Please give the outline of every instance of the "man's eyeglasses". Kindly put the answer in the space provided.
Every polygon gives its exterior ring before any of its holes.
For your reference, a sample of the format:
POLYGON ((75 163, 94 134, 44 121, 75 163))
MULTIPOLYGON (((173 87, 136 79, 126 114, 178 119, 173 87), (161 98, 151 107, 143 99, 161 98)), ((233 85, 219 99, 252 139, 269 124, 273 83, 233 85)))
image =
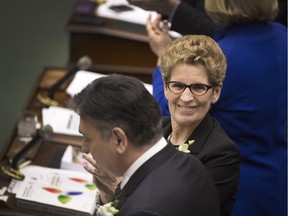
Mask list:
POLYGON ((205 95, 210 88, 212 88, 211 86, 204 84, 193 84, 187 85, 183 83, 175 81, 170 81, 165 83, 168 88, 171 92, 176 94, 180 94, 184 92, 186 88, 189 88, 190 92, 194 95, 196 96, 200 96, 205 95))

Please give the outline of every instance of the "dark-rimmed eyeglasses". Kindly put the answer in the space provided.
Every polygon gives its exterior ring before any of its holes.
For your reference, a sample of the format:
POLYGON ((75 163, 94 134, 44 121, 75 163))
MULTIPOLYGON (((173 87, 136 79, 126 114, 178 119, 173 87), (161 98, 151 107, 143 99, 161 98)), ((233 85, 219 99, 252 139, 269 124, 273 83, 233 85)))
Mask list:
POLYGON ((206 94, 208 90, 212 88, 213 87, 205 84, 201 84, 199 83, 187 85, 183 83, 175 81, 169 81, 165 83, 168 88, 171 92, 176 94, 180 94, 184 92, 186 88, 189 88, 190 91, 193 95, 197 96, 201 96, 206 94))

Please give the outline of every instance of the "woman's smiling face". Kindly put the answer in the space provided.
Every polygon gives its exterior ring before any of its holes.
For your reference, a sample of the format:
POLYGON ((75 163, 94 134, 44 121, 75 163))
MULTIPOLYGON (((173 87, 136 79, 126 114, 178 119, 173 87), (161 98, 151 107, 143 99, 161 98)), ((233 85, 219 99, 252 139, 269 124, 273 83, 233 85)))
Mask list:
MULTIPOLYGON (((164 92, 167 99, 169 108, 171 115, 172 120, 179 126, 192 125, 196 126, 200 123, 210 109, 211 104, 216 102, 220 95, 221 90, 221 86, 213 87, 206 92, 206 94, 200 96, 196 96, 192 94, 189 88, 186 88, 182 94, 176 94, 170 91, 166 85, 164 88, 164 92)), ((171 73, 171 79, 168 81, 175 81, 183 83, 187 85, 196 84, 204 84, 210 86, 209 79, 205 67, 199 64, 194 65, 184 64, 179 64, 174 67, 171 73)))

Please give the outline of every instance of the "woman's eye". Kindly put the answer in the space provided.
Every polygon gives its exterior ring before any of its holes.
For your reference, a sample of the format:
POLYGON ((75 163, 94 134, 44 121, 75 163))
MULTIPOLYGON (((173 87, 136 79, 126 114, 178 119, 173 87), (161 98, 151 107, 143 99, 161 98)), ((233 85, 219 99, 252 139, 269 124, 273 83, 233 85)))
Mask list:
POLYGON ((201 84, 195 84, 194 86, 193 84, 193 88, 192 86, 193 90, 197 91, 201 91, 206 90, 206 86, 201 84))
POLYGON ((182 89, 183 89, 183 85, 181 84, 175 84, 174 83, 173 88, 182 89))

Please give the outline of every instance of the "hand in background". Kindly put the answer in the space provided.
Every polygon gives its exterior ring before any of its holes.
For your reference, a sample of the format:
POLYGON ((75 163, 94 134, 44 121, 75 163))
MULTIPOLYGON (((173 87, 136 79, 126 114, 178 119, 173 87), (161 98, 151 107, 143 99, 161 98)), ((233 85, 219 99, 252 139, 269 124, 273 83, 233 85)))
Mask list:
POLYGON ((101 169, 94 159, 89 155, 85 153, 83 153, 83 158, 87 160, 87 162, 92 165, 85 165, 84 167, 86 171, 93 175, 93 180, 100 193, 100 197, 102 202, 105 203, 112 201, 115 190, 118 184, 121 182, 122 178, 118 178, 109 176, 103 169, 101 169))
POLYGON ((170 42, 172 40, 170 36, 169 35, 169 30, 168 21, 166 20, 165 19, 162 23, 162 28, 161 30, 159 26, 161 22, 161 16, 159 13, 156 18, 152 22, 151 15, 148 16, 146 24, 146 29, 149 40, 149 44, 151 49, 158 58, 163 54, 167 46, 170 42))

